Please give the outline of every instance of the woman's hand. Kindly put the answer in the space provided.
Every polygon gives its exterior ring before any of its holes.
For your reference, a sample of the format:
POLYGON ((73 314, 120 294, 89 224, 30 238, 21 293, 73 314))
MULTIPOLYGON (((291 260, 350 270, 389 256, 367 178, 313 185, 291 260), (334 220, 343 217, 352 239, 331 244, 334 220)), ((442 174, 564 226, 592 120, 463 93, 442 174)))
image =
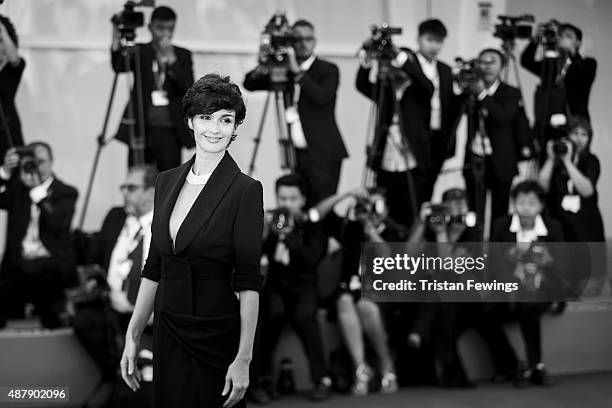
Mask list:
POLYGON ((136 360, 138 352, 138 343, 128 334, 126 336, 125 345, 120 364, 122 377, 125 382, 132 391, 137 391, 140 387, 140 382, 142 379, 141 373, 136 365, 136 360))
POLYGON ((249 384, 249 362, 246 360, 238 358, 232 362, 228 368, 225 380, 225 386, 221 396, 226 396, 231 388, 231 392, 228 398, 223 405, 223 408, 229 408, 233 406, 243 399, 249 384))

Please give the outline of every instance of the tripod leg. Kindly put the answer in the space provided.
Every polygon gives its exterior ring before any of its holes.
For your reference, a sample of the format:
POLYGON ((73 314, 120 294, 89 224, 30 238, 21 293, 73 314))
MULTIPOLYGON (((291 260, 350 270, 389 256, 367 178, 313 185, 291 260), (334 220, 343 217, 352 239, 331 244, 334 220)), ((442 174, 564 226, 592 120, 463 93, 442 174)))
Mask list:
POLYGON ((275 90, 275 103, 278 138, 281 151, 281 169, 286 170, 295 171, 296 167, 296 160, 294 148, 290 136, 289 128, 285 116, 285 110, 284 95, 283 91, 275 90))
POLYGON ((261 141, 262 136, 270 100, 271 92, 268 92, 265 100, 262 114, 255 139, 255 145, 253 149, 249 166, 248 175, 252 175, 255 169, 255 165, 256 159, 261 141))
POLYGON ((136 98, 137 102, 137 115, 138 115, 136 124, 137 128, 137 137, 134 148, 135 150, 135 164, 145 164, 145 158, 144 154, 145 146, 145 137, 144 128, 145 124, 144 117, 144 112, 141 75, 141 64, 139 48, 135 45, 133 49, 135 57, 134 77, 136 98))
POLYGON ((82 230, 83 228, 87 210, 96 173, 102 149, 108 142, 105 138, 115 95, 119 74, 115 73, 108 102, 107 104, 102 130, 97 139, 97 148, 89 178, 86 192, 84 198, 83 206, 78 224, 78 228, 82 230))

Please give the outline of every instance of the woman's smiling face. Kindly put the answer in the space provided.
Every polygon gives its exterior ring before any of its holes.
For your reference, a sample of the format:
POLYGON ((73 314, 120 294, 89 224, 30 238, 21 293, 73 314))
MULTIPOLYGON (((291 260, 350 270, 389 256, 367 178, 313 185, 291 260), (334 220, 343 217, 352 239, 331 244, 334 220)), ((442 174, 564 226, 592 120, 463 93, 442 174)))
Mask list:
POLYGON ((236 128, 236 114, 234 110, 221 109, 213 113, 207 114, 199 114, 194 116, 188 120, 188 127, 193 130, 197 148, 203 152, 212 153, 217 153, 226 149, 236 128))

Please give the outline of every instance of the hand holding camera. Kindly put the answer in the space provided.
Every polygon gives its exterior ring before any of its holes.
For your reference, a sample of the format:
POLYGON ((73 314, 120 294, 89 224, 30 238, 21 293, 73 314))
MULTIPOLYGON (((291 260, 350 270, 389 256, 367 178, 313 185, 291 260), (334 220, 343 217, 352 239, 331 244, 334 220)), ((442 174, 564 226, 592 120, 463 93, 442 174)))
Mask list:
POLYGON ((19 155, 16 148, 11 148, 7 150, 4 159, 3 166, 4 172, 6 172, 9 176, 12 175, 13 170, 19 166, 19 162, 20 160, 19 155))
POLYGON ((546 147, 547 151, 548 158, 553 159, 559 159, 565 163, 571 160, 573 153, 573 146, 571 142, 564 138, 557 140, 549 140, 546 147))

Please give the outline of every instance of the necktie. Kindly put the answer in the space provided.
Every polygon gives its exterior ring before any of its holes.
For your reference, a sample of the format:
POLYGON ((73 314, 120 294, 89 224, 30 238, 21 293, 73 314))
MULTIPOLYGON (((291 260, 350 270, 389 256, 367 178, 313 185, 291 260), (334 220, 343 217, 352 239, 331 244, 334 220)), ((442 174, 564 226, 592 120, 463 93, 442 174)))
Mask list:
POLYGON ((141 275, 143 252, 143 239, 142 228, 140 228, 133 239, 136 245, 132 251, 128 255, 128 259, 132 261, 132 265, 128 277, 124 280, 122 289, 127 295, 129 302, 133 305, 135 304, 141 279, 141 275))

